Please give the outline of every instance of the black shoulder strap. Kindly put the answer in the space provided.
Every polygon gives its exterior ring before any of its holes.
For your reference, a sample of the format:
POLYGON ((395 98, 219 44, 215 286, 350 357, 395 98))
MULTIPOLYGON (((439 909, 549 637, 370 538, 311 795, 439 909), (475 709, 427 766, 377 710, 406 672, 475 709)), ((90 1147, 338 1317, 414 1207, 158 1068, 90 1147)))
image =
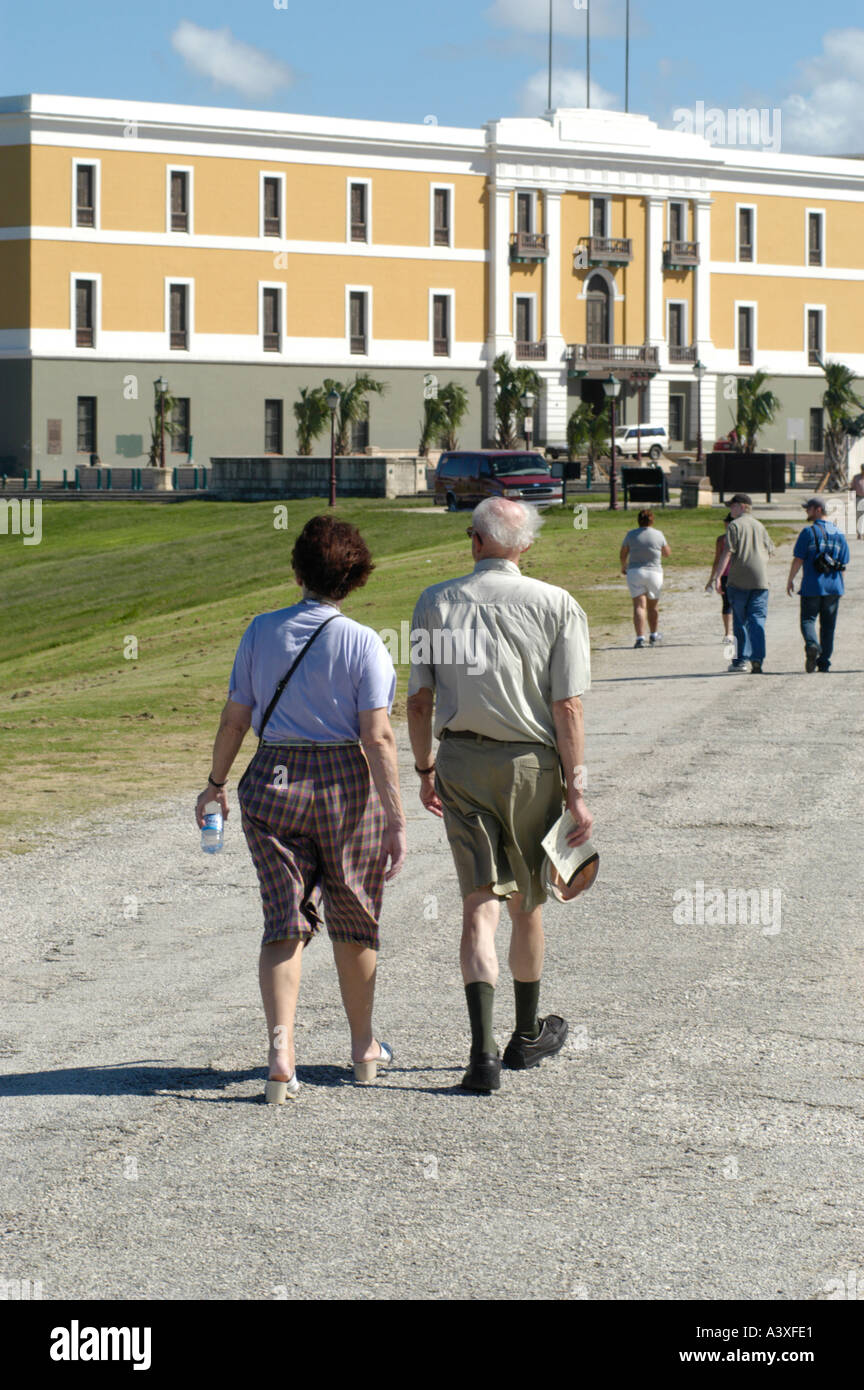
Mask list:
POLYGON ((259 747, 262 746, 264 729, 270 718, 289 680, 311 646, 326 626, 338 617, 343 616, 339 611, 318 626, 304 645, 294 660, 291 666, 279 683, 271 700, 267 707, 259 728, 259 747))

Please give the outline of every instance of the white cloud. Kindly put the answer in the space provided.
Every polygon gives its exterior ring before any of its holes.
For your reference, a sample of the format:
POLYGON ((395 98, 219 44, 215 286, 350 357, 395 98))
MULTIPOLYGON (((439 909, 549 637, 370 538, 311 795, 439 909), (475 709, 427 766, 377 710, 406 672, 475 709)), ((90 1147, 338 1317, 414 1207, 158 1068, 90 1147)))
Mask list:
POLYGON ((229 29, 209 30, 183 19, 171 36, 171 45, 192 71, 199 75, 210 78, 215 84, 232 88, 247 97, 269 98, 277 89, 291 85, 294 79, 291 68, 268 54, 236 38, 229 29))
MULTIPOLYGON (((586 107, 586 79, 584 70, 559 69, 553 71, 552 98, 553 108, 559 107, 582 108, 586 107)), ((521 87, 518 94, 520 114, 530 116, 542 115, 547 109, 548 91, 548 70, 543 69, 532 75, 521 87)), ((591 108, 618 109, 619 99, 605 90, 592 77, 591 90, 591 108)))
POLYGON ((827 32, 823 39, 823 53, 802 65, 798 86, 783 100, 783 148, 817 154, 864 153, 864 102, 861 97, 864 86, 864 29, 847 28, 827 32))
MULTIPOLYGON (((524 32, 548 34, 549 7, 548 0, 496 0, 485 13, 485 18, 491 23, 504 28, 518 29, 524 32)), ((592 39, 619 36, 624 34, 623 7, 622 0, 595 0, 590 10, 592 39)), ((586 30, 586 5, 579 5, 572 0, 553 0, 553 25, 555 35, 565 37, 584 37, 586 30)))

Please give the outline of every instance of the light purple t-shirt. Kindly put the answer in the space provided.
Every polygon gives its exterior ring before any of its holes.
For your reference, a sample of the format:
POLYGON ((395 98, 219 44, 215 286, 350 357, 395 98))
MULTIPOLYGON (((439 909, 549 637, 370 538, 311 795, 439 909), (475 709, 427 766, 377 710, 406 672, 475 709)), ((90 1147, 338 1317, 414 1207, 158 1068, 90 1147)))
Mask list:
MULTIPOLYGON (((357 741, 359 737, 359 711, 386 707, 390 711, 396 688, 396 676, 391 657, 381 639, 372 629, 340 614, 315 641, 290 679, 263 732, 269 743, 284 738, 323 742, 357 741)), ((292 607, 255 616, 240 641, 231 675, 228 698, 252 709, 252 728, 260 735, 260 722, 278 684, 313 631, 334 614, 333 606, 313 600, 304 600, 292 607)))

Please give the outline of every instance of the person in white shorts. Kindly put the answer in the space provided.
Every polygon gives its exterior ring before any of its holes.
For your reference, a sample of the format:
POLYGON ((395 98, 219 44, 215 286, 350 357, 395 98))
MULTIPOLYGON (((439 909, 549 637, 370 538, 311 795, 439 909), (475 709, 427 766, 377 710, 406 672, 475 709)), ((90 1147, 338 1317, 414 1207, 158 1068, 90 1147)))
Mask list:
POLYGON ((662 558, 671 556, 671 550, 662 532, 654 527, 654 513, 648 509, 639 512, 639 525, 626 534, 620 552, 621 572, 625 575, 633 604, 633 618, 636 635, 635 648, 643 648, 649 643, 654 646, 663 639, 658 629, 659 616, 658 603, 663 584, 662 558))

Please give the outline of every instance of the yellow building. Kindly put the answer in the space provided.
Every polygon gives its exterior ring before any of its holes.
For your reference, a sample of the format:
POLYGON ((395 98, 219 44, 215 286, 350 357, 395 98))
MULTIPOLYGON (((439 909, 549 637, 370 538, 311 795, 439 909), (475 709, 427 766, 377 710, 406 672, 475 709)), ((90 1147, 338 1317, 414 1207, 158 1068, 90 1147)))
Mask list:
POLYGON ((765 443, 785 448, 788 418, 804 421, 803 450, 821 449, 821 357, 839 358, 864 377, 864 165, 855 159, 817 158, 711 145, 700 135, 660 129, 645 116, 561 109, 541 119, 500 119, 479 130, 61 97, 27 96, 0 101, 0 468, 56 474, 95 454, 106 464, 146 461, 156 378, 177 401, 168 462, 212 456, 295 452, 293 405, 302 388, 365 373, 386 383, 354 445, 415 451, 426 394, 450 380, 466 386, 472 406, 460 436, 467 448, 493 442, 493 359, 500 353, 537 370, 543 385, 535 425, 539 441, 563 440, 569 414, 580 399, 598 400, 610 371, 624 382, 621 413, 665 426, 674 445, 693 447, 699 425, 707 445, 731 427, 737 377, 766 369, 785 409, 765 443))

